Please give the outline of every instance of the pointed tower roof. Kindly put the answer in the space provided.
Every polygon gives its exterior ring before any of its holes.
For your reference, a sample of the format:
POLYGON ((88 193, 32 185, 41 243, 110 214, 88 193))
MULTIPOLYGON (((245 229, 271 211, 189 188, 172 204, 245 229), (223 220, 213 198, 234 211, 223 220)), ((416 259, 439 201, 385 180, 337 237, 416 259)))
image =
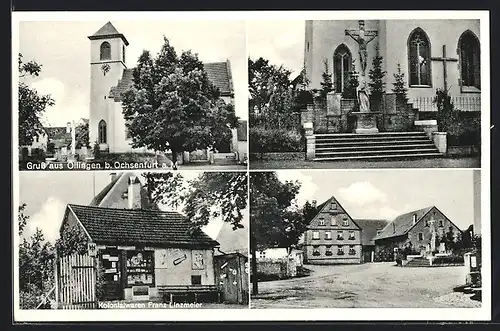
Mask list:
POLYGON ((105 25, 100 28, 97 32, 87 38, 91 40, 105 39, 110 38, 114 38, 118 37, 122 39, 126 46, 130 45, 124 35, 118 32, 111 22, 108 21, 105 25))

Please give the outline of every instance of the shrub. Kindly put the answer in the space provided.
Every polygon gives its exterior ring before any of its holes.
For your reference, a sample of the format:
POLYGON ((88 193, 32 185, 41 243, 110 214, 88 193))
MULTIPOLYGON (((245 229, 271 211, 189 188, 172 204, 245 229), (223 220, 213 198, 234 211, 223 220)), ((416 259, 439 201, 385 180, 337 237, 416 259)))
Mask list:
POLYGON ((462 256, 454 255, 451 255, 447 256, 439 256, 434 258, 433 263, 434 264, 463 264, 464 262, 464 257, 462 256))
POLYGON ((274 129, 250 128, 250 152, 253 153, 280 152, 299 152, 304 151, 304 137, 299 133, 293 131, 282 129, 274 129))
POLYGON ((41 162, 45 161, 46 157, 46 154, 44 150, 43 149, 35 148, 36 149, 32 149, 31 157, 30 160, 33 161, 37 162, 41 162))

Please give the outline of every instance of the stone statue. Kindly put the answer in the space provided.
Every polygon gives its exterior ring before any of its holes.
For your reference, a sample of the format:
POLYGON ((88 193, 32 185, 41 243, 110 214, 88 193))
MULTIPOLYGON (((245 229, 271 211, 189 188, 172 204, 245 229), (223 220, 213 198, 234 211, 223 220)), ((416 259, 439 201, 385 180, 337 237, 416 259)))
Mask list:
POLYGON ((359 107, 359 112, 370 112, 370 104, 368 92, 368 87, 366 81, 362 81, 357 88, 357 95, 359 107))
POLYGON ((345 30, 345 34, 351 37, 358 45, 359 49, 358 53, 359 53, 361 68, 361 72, 364 77, 367 65, 367 47, 368 43, 372 41, 377 35, 377 31, 372 30, 365 32, 364 25, 364 21, 360 19, 359 24, 359 31, 353 30, 345 30))

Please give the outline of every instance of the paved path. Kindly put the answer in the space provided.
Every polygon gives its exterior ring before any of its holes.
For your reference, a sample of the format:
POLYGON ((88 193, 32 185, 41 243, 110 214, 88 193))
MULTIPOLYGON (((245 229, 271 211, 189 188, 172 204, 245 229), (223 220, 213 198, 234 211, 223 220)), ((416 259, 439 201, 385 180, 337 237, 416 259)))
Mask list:
POLYGON ((251 297, 251 308, 398 308, 478 307, 480 303, 472 300, 460 293, 453 293, 452 288, 463 283, 463 272, 462 267, 408 268, 396 267, 393 263, 373 263, 339 266, 317 266, 305 265, 314 272, 308 277, 259 283, 259 295, 251 297))
POLYGON ((399 161, 390 160, 368 161, 342 161, 328 162, 324 161, 318 162, 302 160, 292 161, 250 161, 250 169, 285 169, 289 168, 306 169, 351 169, 374 168, 480 168, 480 157, 465 157, 463 158, 444 158, 422 159, 414 159, 399 161))

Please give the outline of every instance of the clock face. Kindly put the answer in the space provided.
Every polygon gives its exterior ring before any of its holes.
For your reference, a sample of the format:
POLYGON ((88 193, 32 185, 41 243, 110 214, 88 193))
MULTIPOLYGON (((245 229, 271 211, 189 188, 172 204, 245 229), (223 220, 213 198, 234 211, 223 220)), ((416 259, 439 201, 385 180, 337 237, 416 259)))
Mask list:
POLYGON ((105 63, 107 64, 103 64, 101 67, 101 69, 104 75, 105 75, 110 71, 110 67, 109 64, 105 63))

